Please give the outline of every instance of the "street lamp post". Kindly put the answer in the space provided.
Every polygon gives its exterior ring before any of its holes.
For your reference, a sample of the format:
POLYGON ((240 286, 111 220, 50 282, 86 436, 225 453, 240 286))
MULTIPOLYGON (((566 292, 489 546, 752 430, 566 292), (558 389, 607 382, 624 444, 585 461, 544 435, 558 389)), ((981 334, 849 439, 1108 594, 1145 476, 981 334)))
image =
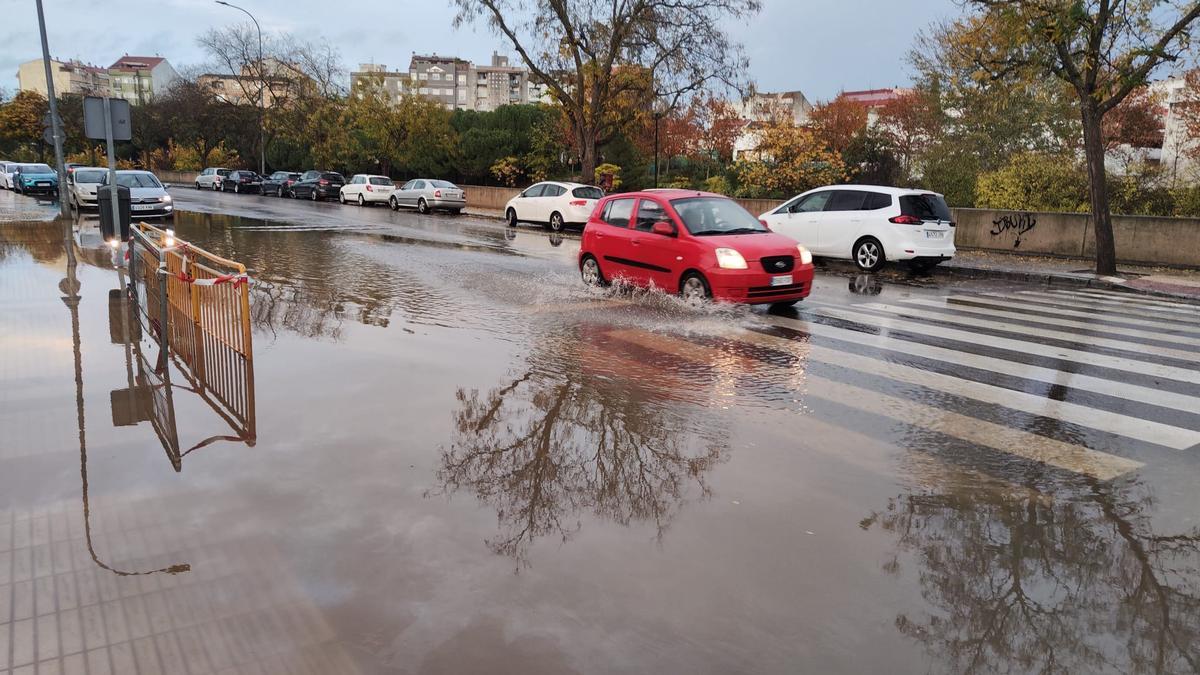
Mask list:
POLYGON ((265 174, 265 103, 264 94, 266 86, 266 77, 264 73, 263 47, 261 27, 254 16, 247 10, 224 0, 215 0, 218 4, 230 7, 241 11, 250 17, 256 28, 258 35, 258 62, 260 80, 259 93, 260 151, 260 174, 265 174))
POLYGON ((64 220, 70 218, 71 214, 68 200, 65 196, 67 188, 63 144, 63 129, 58 110, 56 92, 54 86, 42 1, 37 0, 36 4, 47 89, 52 138, 54 147, 58 180, 58 196, 61 216, 64 220))

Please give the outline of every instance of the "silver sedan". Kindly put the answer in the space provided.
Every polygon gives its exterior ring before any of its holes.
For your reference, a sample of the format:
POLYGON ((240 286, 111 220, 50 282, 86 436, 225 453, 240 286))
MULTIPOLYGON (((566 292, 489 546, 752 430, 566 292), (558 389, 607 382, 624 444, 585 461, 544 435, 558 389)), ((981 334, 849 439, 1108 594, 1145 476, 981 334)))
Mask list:
POLYGON ((394 211, 403 208, 415 208, 421 213, 428 213, 435 208, 457 214, 466 206, 465 192, 451 182, 434 179, 413 179, 395 190, 389 199, 389 204, 394 211))

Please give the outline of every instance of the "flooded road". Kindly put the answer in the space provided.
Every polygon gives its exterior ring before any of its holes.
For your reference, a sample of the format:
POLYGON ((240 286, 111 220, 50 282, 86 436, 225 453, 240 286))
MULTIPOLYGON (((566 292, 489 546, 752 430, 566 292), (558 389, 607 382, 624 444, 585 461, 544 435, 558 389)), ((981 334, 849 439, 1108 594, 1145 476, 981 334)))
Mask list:
MULTIPOLYGON (((1195 307, 1092 290, 819 272, 811 299, 787 315, 728 305, 696 310, 662 294, 586 290, 573 266, 579 241, 476 217, 423 215, 176 189, 178 236, 251 268, 254 405, 252 437, 173 361, 160 373, 153 341, 130 321, 120 278, 87 221, 72 245, 79 262, 71 274, 59 223, 0 221, 0 673, 393 673, 1198 672, 1200 647, 1200 311, 1195 307), (171 415, 141 419, 129 401, 156 378, 169 381, 171 415), (173 431, 184 454, 164 452, 163 433, 173 431)), ((21 199, 0 191, 0 212, 21 199)))

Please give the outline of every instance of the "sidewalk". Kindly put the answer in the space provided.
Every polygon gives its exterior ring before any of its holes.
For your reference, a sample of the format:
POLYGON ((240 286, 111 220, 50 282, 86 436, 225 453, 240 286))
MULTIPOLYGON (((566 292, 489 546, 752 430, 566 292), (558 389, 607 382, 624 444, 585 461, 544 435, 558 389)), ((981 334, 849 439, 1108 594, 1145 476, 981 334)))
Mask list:
POLYGON ((1200 303, 1200 270, 1124 264, 1118 265, 1118 276, 1100 276, 1093 272, 1094 262, 1090 260, 1021 255, 975 250, 959 249, 954 259, 943 263, 935 269, 935 273, 974 278, 999 278, 1059 285, 1083 286, 1147 294, 1200 303))

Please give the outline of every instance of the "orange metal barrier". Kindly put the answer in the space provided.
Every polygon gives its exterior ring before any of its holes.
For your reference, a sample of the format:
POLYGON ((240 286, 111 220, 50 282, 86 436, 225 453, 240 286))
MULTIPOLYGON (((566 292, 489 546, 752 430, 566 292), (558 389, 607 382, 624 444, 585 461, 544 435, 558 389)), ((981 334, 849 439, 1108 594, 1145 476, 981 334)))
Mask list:
POLYGON ((144 291, 144 307, 151 326, 160 339, 165 336, 171 350, 186 367, 193 384, 202 395, 211 394, 236 422, 237 431, 248 438, 254 438, 254 393, 252 341, 248 282, 244 265, 215 255, 176 238, 169 232, 144 223, 134 223, 131 244, 132 274, 144 291), (163 287, 167 291, 164 308, 161 295, 163 287))

